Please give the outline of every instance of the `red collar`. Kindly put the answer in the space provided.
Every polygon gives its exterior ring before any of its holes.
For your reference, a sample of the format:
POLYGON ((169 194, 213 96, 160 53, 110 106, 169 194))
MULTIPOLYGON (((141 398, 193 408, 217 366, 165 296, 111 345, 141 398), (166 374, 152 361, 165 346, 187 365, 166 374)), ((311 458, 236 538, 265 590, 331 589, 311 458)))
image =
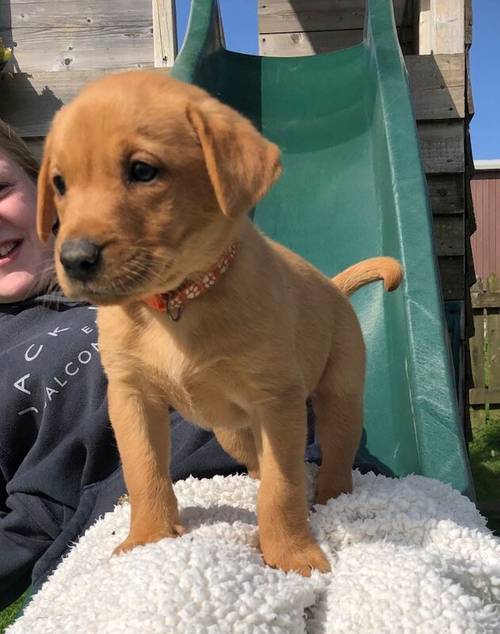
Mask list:
POLYGON ((147 297, 143 301, 151 307, 162 312, 166 312, 173 321, 178 321, 180 318, 185 305, 190 301, 201 295, 214 285, 219 278, 228 269, 236 254, 237 248, 235 243, 232 243, 217 261, 213 268, 204 274, 199 281, 195 281, 187 279, 176 289, 162 294, 157 294, 147 297))

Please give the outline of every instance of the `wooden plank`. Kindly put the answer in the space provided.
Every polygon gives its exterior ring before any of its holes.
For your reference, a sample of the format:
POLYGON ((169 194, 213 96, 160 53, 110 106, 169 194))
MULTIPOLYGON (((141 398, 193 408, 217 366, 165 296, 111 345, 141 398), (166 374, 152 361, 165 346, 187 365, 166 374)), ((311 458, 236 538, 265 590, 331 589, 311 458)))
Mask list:
MULTIPOLYGON (((366 0, 314 0, 259 0, 258 5, 259 30, 261 34, 358 29, 363 29, 366 0)), ((394 8, 396 24, 410 26, 411 17, 406 9, 408 4, 407 0, 394 0, 394 8)))
POLYGON ((500 389, 495 389, 474 388, 469 391, 470 405, 495 404, 500 404, 500 389))
POLYGON ((87 0, 83 4, 78 0, 11 0, 0 4, 0 35, 8 45, 14 45, 15 67, 18 72, 49 71, 75 69, 95 69, 150 66, 153 62, 153 33, 151 0, 122 0, 110 2, 99 0, 87 0))
POLYGON ((464 213, 464 174, 427 174, 427 184, 431 207, 433 214, 460 214, 464 213))
POLYGON ((419 33, 418 53, 422 55, 427 54, 446 54, 465 53, 465 25, 464 0, 420 0, 419 33))
POLYGON ((465 90, 465 57, 461 54, 454 55, 414 55, 406 56, 405 61, 408 70, 416 120, 460 118, 464 118, 465 112, 464 94, 465 90))
POLYGON ((437 255, 440 256, 463 256, 465 253, 464 216, 460 215, 433 215, 433 231, 437 255))
POLYGON ((464 277, 464 258, 461 256, 456 256, 452 257, 439 257, 438 260, 443 297, 446 300, 462 300, 466 297, 464 277))
POLYGON ((480 293, 472 292, 471 294, 472 304, 473 308, 495 308, 500 309, 500 291, 495 291, 491 292, 478 292, 480 293))
MULTIPOLYGON (((22 137, 40 137, 46 134, 51 121, 56 111, 63 105, 71 101, 84 85, 110 72, 117 72, 130 69, 113 68, 104 70, 74 70, 70 72, 51 71, 53 72, 36 71, 30 75, 18 73, 12 75, 4 74, 0 76, 0 89, 2 96, 0 103, 0 117, 9 123, 22 137)), ((164 68, 158 68, 157 72, 164 73, 168 70, 164 68)))
POLYGON ((425 173, 463 173, 465 168, 464 153, 464 123, 459 120, 447 120, 445 121, 429 121, 419 122, 417 127, 425 173))
MULTIPOLYGON (((311 31, 306 33, 302 32, 263 34, 259 35, 259 51, 262 56, 304 56, 337 50, 358 44, 363 41, 363 29, 351 29, 349 30, 311 31)), ((411 30, 408 26, 397 30, 403 50, 411 39, 411 30)))
POLYGON ((451 54, 458 53, 464 53, 465 49, 465 23, 464 0, 432 0, 434 5, 434 46, 431 52, 436 54, 443 53, 451 54))
POLYGON ((472 368, 473 384, 475 388, 485 388, 485 382, 484 349, 484 321, 483 310, 473 315, 474 329, 474 336, 469 340, 470 348, 470 355, 472 368))
POLYGON ((259 36, 259 50, 261 55, 266 56, 305 56, 337 50, 358 44, 363 41, 363 29, 354 30, 318 31, 305 33, 299 32, 287 33, 265 34, 259 36))
POLYGON ((153 29, 154 51, 154 67, 161 67, 172 66, 177 52, 177 42, 175 20, 175 0, 152 0, 153 29))

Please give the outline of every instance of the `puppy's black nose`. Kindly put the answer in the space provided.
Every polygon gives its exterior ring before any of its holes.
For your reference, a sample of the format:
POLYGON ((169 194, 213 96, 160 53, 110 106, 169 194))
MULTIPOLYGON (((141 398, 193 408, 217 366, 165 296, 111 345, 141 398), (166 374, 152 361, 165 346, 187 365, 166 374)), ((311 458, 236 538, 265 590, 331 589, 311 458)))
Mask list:
POLYGON ((78 239, 76 240, 67 240, 62 244, 60 252, 60 260, 68 276, 74 279, 84 281, 90 278, 95 272, 100 262, 102 247, 86 239, 78 239))

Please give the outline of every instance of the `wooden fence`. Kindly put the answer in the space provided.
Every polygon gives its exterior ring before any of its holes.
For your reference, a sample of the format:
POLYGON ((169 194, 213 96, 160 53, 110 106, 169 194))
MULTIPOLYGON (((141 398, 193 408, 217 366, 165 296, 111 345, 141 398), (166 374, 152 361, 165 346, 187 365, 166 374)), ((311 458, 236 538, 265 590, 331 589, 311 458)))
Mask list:
POLYGON ((470 342, 471 357, 474 387, 470 391, 470 405, 477 406, 491 404, 500 406, 500 278, 493 274, 485 281, 478 280, 471 290, 472 305, 473 309, 475 333, 470 342))

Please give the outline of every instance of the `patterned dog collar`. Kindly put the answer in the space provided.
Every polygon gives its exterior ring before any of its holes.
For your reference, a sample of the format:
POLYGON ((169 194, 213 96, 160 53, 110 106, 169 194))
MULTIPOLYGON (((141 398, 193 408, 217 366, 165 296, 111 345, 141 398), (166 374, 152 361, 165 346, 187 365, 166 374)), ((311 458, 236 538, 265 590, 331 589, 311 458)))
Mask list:
POLYGON ((172 321, 179 321, 186 304, 206 292, 209 288, 213 287, 219 278, 227 271, 237 252, 237 246, 233 242, 224 252, 211 270, 205 273, 199 281, 195 281, 187 279, 175 290, 162 294, 157 294, 144 299, 144 302, 154 309, 167 313, 172 321))

